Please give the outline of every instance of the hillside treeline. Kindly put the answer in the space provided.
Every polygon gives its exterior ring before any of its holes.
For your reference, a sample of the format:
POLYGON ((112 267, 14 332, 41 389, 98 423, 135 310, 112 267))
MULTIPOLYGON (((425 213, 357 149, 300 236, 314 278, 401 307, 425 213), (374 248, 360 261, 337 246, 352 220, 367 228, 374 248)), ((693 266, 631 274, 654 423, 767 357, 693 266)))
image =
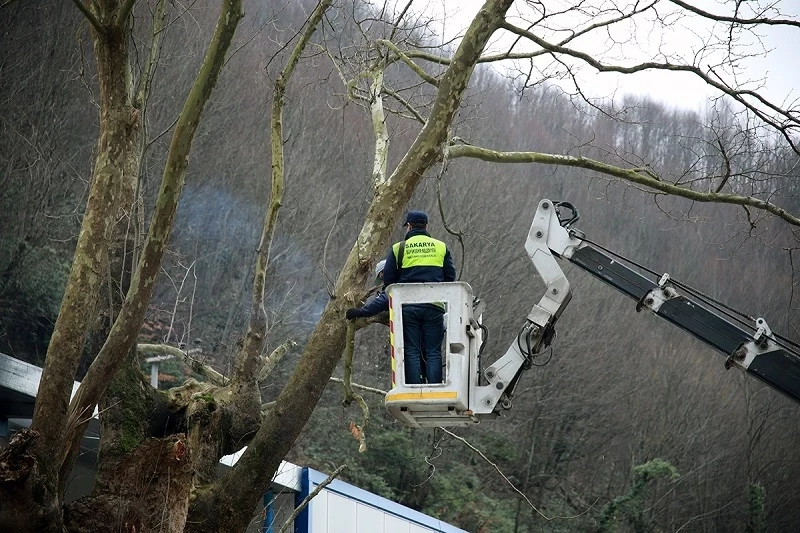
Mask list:
MULTIPOLYGON (((332 384, 290 458, 326 470, 343 462, 351 465, 345 477, 356 484, 473 531, 574 531, 614 529, 637 531, 792 531, 800 529, 797 480, 798 405, 734 370, 726 371, 723 357, 668 324, 634 311, 635 304, 575 268, 563 265, 576 293, 558 326, 552 354, 526 373, 507 418, 456 432, 486 456, 440 430, 408 430, 384 415, 378 398, 366 394, 374 416, 367 433, 368 451, 360 455, 347 427, 360 413, 340 406, 340 385, 332 384)), ((543 289, 524 250, 524 241, 539 199, 568 200, 581 210, 579 226, 592 239, 659 272, 664 272, 751 316, 766 318, 774 331, 798 340, 797 237, 782 224, 741 207, 711 206, 641 192, 633 186, 567 167, 478 163, 453 160, 425 179, 409 209, 425 209, 431 215, 431 233, 450 245, 460 275, 486 303, 490 358, 503 354, 543 289)), ((0 18, 0 352, 41 365, 60 302, 86 196, 97 129, 92 63, 80 27, 85 23, 71 2, 16 2, 0 18)), ((196 139, 167 260, 142 333, 142 340, 199 348, 204 360, 226 373, 246 324, 254 255, 270 190, 268 120, 271 84, 285 59, 283 44, 303 22, 312 3, 252 3, 235 52, 228 60, 196 139)), ((770 191, 787 210, 799 212, 797 156, 776 137, 749 127, 744 115, 722 100, 702 110, 673 109, 639 96, 591 107, 549 83, 521 92, 500 67, 482 67, 453 132, 465 141, 505 150, 528 150, 579 155, 649 167, 664 180, 698 181, 709 190, 724 186, 744 196, 770 191)), ((370 202, 374 142, 368 112, 350 101, 325 52, 309 50, 289 88, 285 114, 286 192, 268 274, 269 351, 290 338, 302 346, 318 318, 370 202)), ((197 70, 213 15, 194 5, 166 34, 148 114, 138 216, 146 218, 152 208, 172 126, 184 95, 175 93, 197 70)), ((355 382, 384 390, 389 388, 388 332, 375 324, 357 334, 355 382)), ((390 163, 400 156, 416 134, 404 117, 390 114, 390 163)), ((329 49, 344 53, 359 37, 353 28, 333 17, 323 35, 329 49)), ((265 402, 276 396, 293 367, 298 351, 290 351, 262 392, 265 402)), ((162 377, 162 385, 175 384, 188 374, 175 362, 162 377)), ((400 65, 387 73, 394 83, 415 82, 400 65)), ((414 98, 430 98, 422 88, 414 98)))

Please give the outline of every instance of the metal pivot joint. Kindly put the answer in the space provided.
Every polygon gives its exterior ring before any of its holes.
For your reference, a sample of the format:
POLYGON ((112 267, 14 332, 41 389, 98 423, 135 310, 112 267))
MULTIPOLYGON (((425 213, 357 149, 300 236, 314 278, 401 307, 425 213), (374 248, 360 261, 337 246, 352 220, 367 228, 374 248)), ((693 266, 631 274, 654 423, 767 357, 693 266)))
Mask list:
POLYGON ((667 285, 670 276, 665 272, 658 283, 658 287, 653 289, 648 292, 637 302, 636 311, 648 310, 656 314, 664 303, 680 296, 672 287, 667 285))
POLYGON ((540 201, 527 237, 525 247, 528 256, 545 286, 544 294, 528 313, 526 322, 505 354, 482 373, 488 386, 475 388, 481 400, 480 404, 487 414, 510 408, 513 392, 524 370, 531 367, 533 358, 550 345, 555 336, 555 324, 572 298, 572 292, 570 284, 555 257, 569 258, 583 243, 568 226, 579 219, 578 211, 570 204, 562 202, 552 202, 547 199, 540 201), (568 209, 569 215, 563 221, 561 214, 568 209))

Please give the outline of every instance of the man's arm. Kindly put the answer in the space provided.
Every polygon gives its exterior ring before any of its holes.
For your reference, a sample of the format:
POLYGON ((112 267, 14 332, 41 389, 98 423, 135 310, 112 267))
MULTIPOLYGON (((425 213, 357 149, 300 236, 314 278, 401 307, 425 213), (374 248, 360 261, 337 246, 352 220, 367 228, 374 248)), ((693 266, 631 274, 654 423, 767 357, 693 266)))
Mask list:
POLYGON ((443 267, 444 271, 444 282, 452 282, 456 280, 456 271, 455 267, 454 262, 450 253, 449 249, 447 249, 445 254, 443 267))
POLYGON ((361 311, 365 317, 370 317, 389 310, 389 302, 387 294, 384 292, 380 292, 377 296, 365 305, 361 307, 361 311))
POLYGON ((381 291, 378 295, 365 305, 359 308, 352 308, 347 310, 346 317, 349 321, 359 317, 370 317, 389 310, 389 302, 387 294, 381 291))

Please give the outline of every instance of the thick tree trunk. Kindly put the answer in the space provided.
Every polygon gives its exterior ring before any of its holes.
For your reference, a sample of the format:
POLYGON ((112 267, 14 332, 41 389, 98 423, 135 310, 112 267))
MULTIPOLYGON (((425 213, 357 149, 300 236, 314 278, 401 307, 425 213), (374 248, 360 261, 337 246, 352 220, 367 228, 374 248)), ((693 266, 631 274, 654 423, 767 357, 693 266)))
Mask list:
MULTIPOLYGON (((0 499, 13 498, 19 508, 7 504, 0 506, 0 524, 7 525, 8 513, 15 513, 22 521, 13 522, 13 531, 59 531, 61 527, 60 490, 59 475, 67 408, 77 367, 83 351, 87 330, 94 320, 99 292, 108 272, 108 252, 121 192, 131 166, 129 155, 134 147, 139 130, 138 115, 131 106, 128 96, 128 31, 123 27, 106 27, 103 32, 95 28, 95 53, 98 72, 100 103, 100 133, 90 191, 71 270, 58 318, 49 345, 32 424, 33 445, 19 458, 30 457, 36 458, 24 484, 0 484, 0 499), (11 496, 8 491, 23 491, 11 496)), ((12 456, 16 451, 10 445, 6 451, 12 456)))
POLYGON ((192 381, 169 392, 170 402, 164 393, 155 391, 142 377, 135 360, 131 358, 117 376, 104 399, 101 423, 102 438, 95 486, 92 494, 66 506, 67 530, 80 532, 97 530, 89 511, 109 512, 114 518, 114 526, 135 525, 137 531, 183 531, 192 487, 211 483, 216 477, 220 457, 235 451, 248 442, 260 422, 260 396, 248 387, 243 390, 236 386, 222 387, 192 381), (174 463, 171 468, 178 468, 174 475, 165 466, 164 450, 179 442, 185 454, 180 463, 174 463), (130 468, 131 461, 137 461, 138 469, 130 468), (151 493, 161 495, 162 499, 151 497, 151 493))
POLYGON ((90 533, 104 531, 137 532, 161 531, 167 533, 180 533, 186 521, 192 472, 192 462, 184 435, 177 434, 165 439, 148 439, 131 451, 114 461, 115 471, 113 475, 105 477, 101 486, 90 496, 73 503, 66 510, 64 520, 67 531, 77 533, 90 533))
MULTIPOLYGON (((136 336, 144 318, 148 304, 152 295, 172 228, 183 186, 193 139, 202 113, 216 83, 238 23, 242 19, 241 0, 224 0, 216 28, 202 65, 177 122, 170 145, 169 153, 147 238, 129 290, 121 309, 104 345, 93 363, 70 405, 70 424, 66 429, 66 439, 72 449, 76 448, 86 423, 77 423, 80 418, 80 414, 93 408, 135 344, 136 336)), ((64 457, 65 463, 69 463, 69 457, 64 457)))
POLYGON ((353 303, 344 296, 361 292, 360 283, 371 269, 372 264, 384 248, 404 207, 422 176, 436 161, 447 138, 447 131, 457 111, 473 69, 488 40, 503 20, 513 0, 488 0, 469 28, 440 84, 440 89, 429 119, 390 179, 378 189, 357 242, 353 247, 336 283, 334 297, 326 307, 293 374, 246 451, 227 476, 207 489, 197 493, 190 509, 191 520, 187 524, 187 532, 243 531, 246 526, 252 507, 271 482, 271 477, 307 422, 344 349, 346 326, 343 311, 353 303))
MULTIPOLYGON (((123 172, 108 249, 108 266, 99 288, 97 311, 95 319, 89 330, 81 366, 88 366, 101 349, 108 335, 130 285, 134 259, 137 245, 136 236, 137 229, 133 217, 141 159, 140 146, 143 134, 141 122, 137 120, 129 129, 122 165, 123 172)), ((60 474, 60 493, 63 495, 68 477, 78 449, 73 448, 69 457, 63 461, 60 474)), ((137 109, 131 104, 125 104, 133 116, 139 116, 141 110, 137 109)), ((86 370, 78 369, 78 380, 86 370)), ((129 355, 135 358, 137 350, 133 349, 129 355)), ((131 103, 132 97, 128 94, 126 101, 131 103)))
MULTIPOLYGON (((211 94, 242 13, 240 0, 224 0, 212 43, 175 129, 150 232, 130 288, 102 349, 90 368, 68 412, 67 408, 78 362, 84 346, 86 333, 94 318, 99 288, 108 278, 108 258, 115 215, 131 206, 119 204, 126 172, 137 175, 138 159, 132 156, 138 148, 139 116, 131 106, 128 54, 129 39, 128 18, 133 2, 110 0, 101 3, 79 4, 93 28, 101 99, 100 136, 93 180, 70 276, 50 346, 36 404, 32 426, 3 451, 4 463, 0 470, 0 531, 63 531, 60 483, 71 469, 82 434, 92 410, 129 355, 149 301, 171 230, 187 167, 192 140, 205 105, 211 94)), ((171 531, 181 531, 185 519, 193 467, 186 454, 186 437, 172 436, 131 446, 147 435, 140 423, 130 427, 106 428, 111 439, 104 451, 120 450, 120 456, 107 459, 123 472, 119 478, 109 469, 102 471, 97 480, 103 492, 94 493, 95 505, 116 509, 121 529, 127 523, 157 530, 165 523, 171 531), (169 519, 159 523, 154 516, 140 516, 125 502, 145 502, 144 509, 157 510, 169 501, 169 519), (141 476, 152 474, 146 485, 142 485, 141 476), (129 485, 138 478, 139 486, 129 485)), ((72 508, 70 528, 83 528, 81 521, 104 515, 102 510, 82 512, 80 503, 72 508)), ((139 397, 119 404, 118 418, 125 424, 139 397)), ((136 385, 142 380, 130 378, 117 392, 136 385)), ((85 530, 108 529, 89 526, 85 530)))

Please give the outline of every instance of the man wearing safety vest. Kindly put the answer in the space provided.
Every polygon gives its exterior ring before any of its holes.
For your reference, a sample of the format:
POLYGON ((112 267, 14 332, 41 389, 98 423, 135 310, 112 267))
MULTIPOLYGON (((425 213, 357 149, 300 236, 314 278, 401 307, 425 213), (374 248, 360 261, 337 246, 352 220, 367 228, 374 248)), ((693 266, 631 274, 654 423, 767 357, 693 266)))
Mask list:
MULTIPOLYGON (((428 215, 421 211, 410 211, 406 217, 404 225, 407 231, 405 238, 402 242, 394 244, 387 257, 383 273, 384 287, 397 283, 455 282, 456 271, 451 255, 444 242, 432 238, 428 232, 428 215)), ((426 382, 430 384, 442 382, 442 359, 441 346, 444 334, 443 307, 433 302, 403 306, 404 369, 407 384, 418 384, 426 382)))

